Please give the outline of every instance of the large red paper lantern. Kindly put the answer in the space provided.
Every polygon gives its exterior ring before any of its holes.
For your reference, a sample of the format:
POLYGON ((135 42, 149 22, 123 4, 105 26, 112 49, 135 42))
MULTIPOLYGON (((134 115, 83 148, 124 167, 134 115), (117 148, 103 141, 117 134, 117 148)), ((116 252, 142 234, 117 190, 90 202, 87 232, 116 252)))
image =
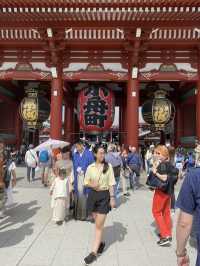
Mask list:
POLYGON ((78 99, 78 113, 79 117, 80 129, 85 132, 96 133, 107 131, 112 127, 114 116, 114 95, 112 91, 108 87, 96 85, 92 85, 80 91, 78 99))

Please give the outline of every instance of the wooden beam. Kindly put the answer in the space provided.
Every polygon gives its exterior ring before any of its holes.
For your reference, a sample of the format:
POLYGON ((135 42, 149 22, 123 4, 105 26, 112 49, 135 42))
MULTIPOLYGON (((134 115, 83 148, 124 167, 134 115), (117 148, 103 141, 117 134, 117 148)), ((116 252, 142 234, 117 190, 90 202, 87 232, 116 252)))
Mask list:
POLYGON ((1 0, 0 5, 0 7, 12 7, 10 8, 19 7, 44 7, 49 8, 47 7, 54 8, 52 7, 60 8, 58 7, 75 8, 100 8, 110 7, 115 8, 119 7, 120 8, 124 7, 129 8, 138 7, 177 7, 200 6, 200 4, 198 0, 178 0, 174 1, 168 0, 154 0, 148 1, 144 0, 126 1, 127 2, 121 1, 106 1, 102 2, 95 0, 86 1, 84 0, 80 2, 79 2, 68 0, 63 1, 59 0, 22 0, 1 0))
POLYGON ((44 28, 60 28, 62 29, 66 27, 70 28, 72 27, 83 28, 87 29, 88 28, 97 28, 101 29, 108 28, 118 28, 135 29, 139 27, 144 28, 150 29, 155 28, 164 28, 169 27, 173 29, 178 27, 183 28, 188 27, 192 28, 199 27, 199 19, 195 20, 139 20, 125 21, 121 20, 111 21, 81 21, 77 20, 77 21, 70 20, 64 21, 66 20, 45 20, 41 19, 35 20, 26 19, 16 20, 12 19, 8 20, 2 19, 0 16, 0 28, 13 28, 17 27, 30 29, 31 28, 36 28, 40 29, 44 28))

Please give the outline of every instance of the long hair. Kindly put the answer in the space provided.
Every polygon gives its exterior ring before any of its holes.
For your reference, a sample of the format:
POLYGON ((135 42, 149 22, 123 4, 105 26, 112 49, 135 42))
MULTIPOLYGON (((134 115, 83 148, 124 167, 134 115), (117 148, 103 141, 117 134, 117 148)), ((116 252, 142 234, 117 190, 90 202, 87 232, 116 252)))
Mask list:
MULTIPOLYGON (((105 151, 104 147, 102 145, 98 144, 93 148, 94 157, 96 162, 97 158, 96 155, 99 149, 103 149, 105 151)), ((105 157, 102 163, 103 165, 103 174, 104 174, 108 171, 109 167, 109 164, 105 161, 105 157)))

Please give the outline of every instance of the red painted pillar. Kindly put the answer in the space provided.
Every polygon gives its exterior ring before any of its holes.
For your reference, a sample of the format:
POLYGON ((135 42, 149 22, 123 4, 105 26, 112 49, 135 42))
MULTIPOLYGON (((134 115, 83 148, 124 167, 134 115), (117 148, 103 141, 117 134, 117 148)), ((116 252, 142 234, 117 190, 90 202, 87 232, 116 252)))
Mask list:
POLYGON ((123 133, 124 140, 124 144, 127 144, 127 106, 125 101, 123 111, 123 121, 124 121, 123 125, 123 129, 124 135, 123 133))
POLYGON ((62 139, 62 113, 63 93, 63 81, 61 77, 57 77, 59 78, 53 78, 52 82, 51 83, 51 109, 50 128, 50 135, 52 139, 62 139))
POLYGON ((200 70, 199 68, 199 72, 198 79, 199 79, 197 83, 197 87, 196 100, 196 136, 198 141, 200 141, 200 70))
POLYGON ((127 105, 126 116, 127 121, 126 125, 127 135, 127 144, 133 146, 137 149, 139 148, 139 140, 138 142, 139 136, 139 80, 137 79, 132 79, 131 72, 130 70, 129 72, 129 77, 127 87, 127 105))
POLYGON ((65 137, 66 141, 70 142, 70 143, 72 142, 73 126, 73 109, 72 105, 70 105, 66 104, 65 107, 65 137))
POLYGON ((181 137, 183 137, 183 118, 181 113, 181 109, 182 109, 180 104, 177 104, 176 106, 176 110, 175 125, 175 145, 176 147, 180 145, 181 143, 181 137))
POLYGON ((126 137, 127 130, 127 126, 126 128, 127 123, 126 110, 127 108, 126 103, 126 99, 123 99, 121 107, 121 144, 127 144, 127 137, 126 139, 127 135, 126 137))
POLYGON ((122 119, 123 111, 122 113, 123 108, 122 107, 122 103, 120 103, 119 110, 119 140, 120 144, 123 144, 123 132, 122 134, 123 128, 123 117, 122 119))

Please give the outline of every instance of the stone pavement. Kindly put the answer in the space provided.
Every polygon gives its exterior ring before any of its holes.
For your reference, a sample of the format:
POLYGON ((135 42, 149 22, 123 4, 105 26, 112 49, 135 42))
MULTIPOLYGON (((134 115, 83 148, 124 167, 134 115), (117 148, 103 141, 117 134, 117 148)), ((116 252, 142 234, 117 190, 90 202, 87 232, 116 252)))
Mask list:
MULTIPOLYGON (((71 221, 59 227, 53 224, 51 220, 50 198, 48 194, 48 190, 42 187, 39 180, 29 184, 22 178, 24 175, 24 169, 20 168, 17 172, 19 179, 18 185, 14 192, 15 205, 6 212, 7 216, 2 220, 0 220, 0 261, 2 266, 79 266, 83 265, 83 258, 90 250, 91 245, 94 233, 94 229, 92 224, 85 222, 71 221)), ((151 213, 151 209, 152 193, 145 188, 142 188, 132 194, 128 200, 122 201, 121 206, 110 213, 107 220, 104 234, 107 245, 105 253, 92 265, 97 266, 176 266, 175 247, 175 243, 170 247, 158 247, 156 241, 158 240, 155 234, 155 229, 151 213)), ((189 246, 189 250, 191 261, 191 266, 195 266, 196 250, 189 246)), ((173 220, 177 219, 174 215, 173 220)))

